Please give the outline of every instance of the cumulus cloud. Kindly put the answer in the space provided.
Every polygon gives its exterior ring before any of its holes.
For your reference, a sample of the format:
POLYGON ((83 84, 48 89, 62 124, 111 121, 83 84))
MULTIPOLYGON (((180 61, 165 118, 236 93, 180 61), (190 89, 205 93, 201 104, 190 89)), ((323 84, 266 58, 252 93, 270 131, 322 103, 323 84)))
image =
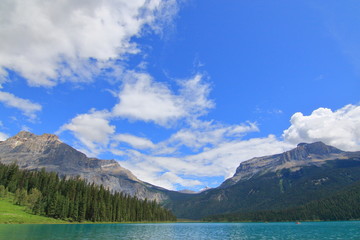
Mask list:
POLYGON ((210 89, 209 85, 202 80, 202 75, 198 74, 192 78, 179 81, 180 89, 179 93, 174 93, 165 83, 157 82, 148 74, 129 71, 124 78, 125 82, 119 94, 119 103, 115 105, 112 111, 114 116, 122 117, 135 120, 139 120, 147 122, 153 122, 162 126, 167 126, 177 120, 184 118, 192 118, 205 114, 208 110, 214 106, 213 101, 209 100, 208 96, 210 89))
POLYGON ((308 117, 299 112, 294 114, 291 118, 291 125, 288 129, 284 131, 283 136, 285 141, 295 144, 302 142, 310 142, 321 141, 325 143, 339 148, 343 150, 347 150, 351 151, 360 150, 360 106, 352 105, 347 105, 340 109, 333 111, 327 108, 321 108, 314 110, 308 117))
POLYGON ((35 119, 36 117, 36 112, 40 111, 42 110, 42 106, 40 104, 31 102, 30 100, 17 97, 11 93, 0 91, 0 102, 1 102, 6 106, 19 109, 23 114, 31 119, 35 119))
POLYGON ((91 0, 87 1, 55 0, 50 2, 41 0, 2 0, 0 4, 0 78, 2 83, 7 77, 7 71, 12 70, 24 76, 30 85, 39 86, 54 86, 60 81, 90 81, 93 75, 99 73, 102 68, 112 66, 114 59, 123 58, 128 54, 139 53, 138 48, 131 38, 142 34, 145 26, 150 26, 159 31, 155 24, 161 24, 162 20, 171 18, 171 14, 176 13, 176 1, 150 0, 133 0, 101 1, 91 0))
POLYGON ((67 130, 71 131, 90 151, 90 156, 100 152, 99 146, 105 146, 109 143, 110 137, 115 131, 115 126, 111 125, 107 118, 110 114, 106 111, 101 111, 91 110, 90 113, 82 114, 78 115, 70 121, 70 123, 63 125, 57 133, 59 134, 67 130))
POLYGON ((150 75, 143 73, 129 72, 127 76, 123 87, 119 94, 119 98, 120 102, 114 106, 113 111, 114 115, 136 120, 140 120, 148 122, 152 121, 160 125, 166 125, 171 121, 178 119, 186 114, 186 113, 181 105, 180 99, 172 93, 168 87, 164 84, 154 81, 150 75))

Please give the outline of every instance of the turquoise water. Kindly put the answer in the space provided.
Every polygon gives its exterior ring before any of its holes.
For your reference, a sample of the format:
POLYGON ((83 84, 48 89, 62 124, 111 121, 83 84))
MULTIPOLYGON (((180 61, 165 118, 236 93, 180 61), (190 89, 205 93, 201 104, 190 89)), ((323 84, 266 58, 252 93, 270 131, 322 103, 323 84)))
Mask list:
POLYGON ((75 224, 53 225, 8 225, 0 224, 0 240, 42 240, 46 239, 63 240, 101 240, 124 239, 152 239, 156 240, 175 239, 181 240, 194 239, 198 240, 205 239, 242 239, 246 240, 251 239, 292 239, 296 240, 307 239, 360 239, 360 221, 351 221, 349 222, 311 222, 299 224, 291 223, 178 223, 156 224, 75 224))

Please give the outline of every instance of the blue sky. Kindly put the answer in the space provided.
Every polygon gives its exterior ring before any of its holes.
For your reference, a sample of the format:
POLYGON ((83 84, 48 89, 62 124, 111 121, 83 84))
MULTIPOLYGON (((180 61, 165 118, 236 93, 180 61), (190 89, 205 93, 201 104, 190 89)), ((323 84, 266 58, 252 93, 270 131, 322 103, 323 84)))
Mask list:
POLYGON ((56 0, 49 4, 44 1, 3 0, 0 4, 0 131, 0 140, 4 140, 22 130, 28 130, 38 134, 57 133, 62 141, 89 155, 105 159, 115 159, 142 180, 171 189, 186 189, 199 190, 207 186, 214 187, 233 174, 240 162, 254 157, 278 153, 290 149, 300 142, 322 141, 345 150, 354 151, 360 150, 360 101, 358 92, 360 88, 360 22, 358 1, 257 1, 171 0, 64 1, 56 0))

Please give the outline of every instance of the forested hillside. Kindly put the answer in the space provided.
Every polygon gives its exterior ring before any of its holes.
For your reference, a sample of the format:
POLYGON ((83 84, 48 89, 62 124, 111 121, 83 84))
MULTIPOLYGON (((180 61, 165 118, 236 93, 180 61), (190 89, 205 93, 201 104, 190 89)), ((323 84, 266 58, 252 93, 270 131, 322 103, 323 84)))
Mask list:
POLYGON ((350 187, 333 195, 323 199, 310 202, 304 205, 297 207, 288 209, 267 211, 242 212, 212 216, 204 218, 205 221, 257 221, 289 221, 312 220, 338 221, 341 220, 355 220, 360 219, 360 182, 358 182, 350 187))
POLYGON ((0 192, 5 193, 8 191, 15 194, 15 204, 28 206, 29 210, 36 215, 41 215, 70 221, 117 222, 156 221, 174 221, 177 219, 170 211, 163 208, 154 201, 141 200, 121 193, 113 193, 101 186, 90 184, 85 181, 78 178, 61 178, 55 173, 51 172, 47 172, 43 169, 39 171, 20 170, 16 164, 6 165, 0 163, 0 192))

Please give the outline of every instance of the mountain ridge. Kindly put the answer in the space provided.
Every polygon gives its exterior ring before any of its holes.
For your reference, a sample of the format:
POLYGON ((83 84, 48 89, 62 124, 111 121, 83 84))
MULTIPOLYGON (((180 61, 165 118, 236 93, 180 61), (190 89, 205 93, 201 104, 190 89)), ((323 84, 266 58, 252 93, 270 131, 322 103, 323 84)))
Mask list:
POLYGON ((325 144, 319 141, 320 142, 308 143, 299 143, 296 148, 290 150, 282 153, 260 157, 255 157, 246 161, 242 162, 236 170, 235 174, 230 178, 224 181, 220 186, 222 188, 227 187, 231 185, 236 183, 242 179, 249 179, 253 176, 261 172, 266 168, 266 172, 271 172, 287 168, 295 170, 301 167, 311 165, 321 165, 325 161, 333 159, 346 157, 346 152, 331 146, 325 144))
POLYGON ((99 185, 103 185, 111 190, 121 192, 144 199, 146 198, 152 200, 163 201, 167 198, 166 189, 149 184, 140 180, 127 169, 121 167, 117 161, 113 160, 103 160, 95 158, 89 158, 84 154, 59 140, 57 136, 53 134, 48 134, 36 135, 26 131, 22 131, 17 134, 0 143, 0 162, 7 164, 16 162, 20 168, 31 170, 37 170, 44 168, 48 171, 52 171, 56 172, 61 176, 72 177, 79 176, 89 182, 93 182, 99 185))
POLYGON ((235 212, 246 212, 270 210, 274 210, 298 206, 308 202, 326 197, 328 194, 332 194, 360 180, 360 152, 346 152, 320 142, 313 143, 300 143, 295 149, 278 154, 255 158, 242 162, 237 169, 233 177, 228 179, 218 187, 180 200, 173 198, 170 207, 179 218, 200 219, 210 215, 225 214, 235 212))

